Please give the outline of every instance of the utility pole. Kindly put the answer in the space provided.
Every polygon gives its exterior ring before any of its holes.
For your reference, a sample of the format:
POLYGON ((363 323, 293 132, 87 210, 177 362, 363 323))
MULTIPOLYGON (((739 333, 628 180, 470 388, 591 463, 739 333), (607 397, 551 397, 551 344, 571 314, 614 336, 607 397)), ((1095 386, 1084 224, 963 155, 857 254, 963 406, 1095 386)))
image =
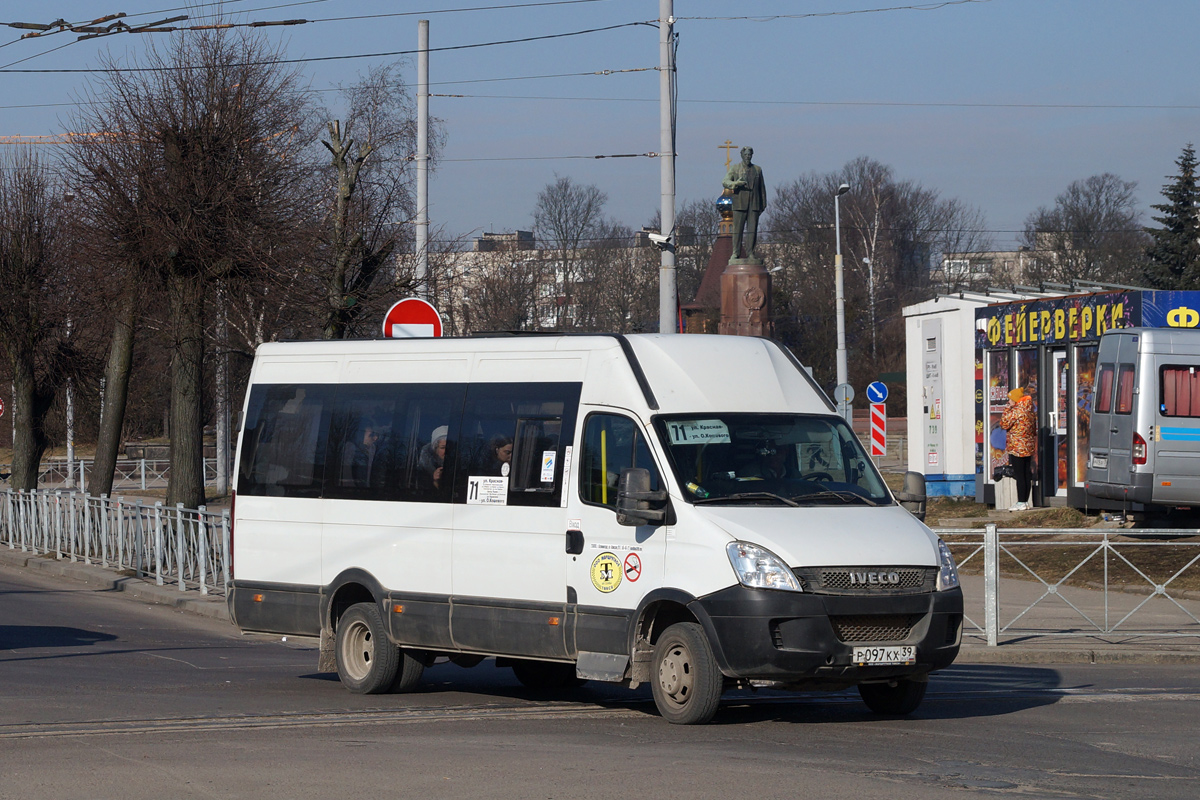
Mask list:
MULTIPOLYGON (((70 488, 74 487, 75 443, 75 416, 74 393, 74 382, 72 377, 67 377, 65 390, 66 398, 66 419, 67 453, 66 486, 70 488)), ((72 321, 69 315, 66 321, 66 333, 69 341, 72 331, 72 321)))
POLYGON ((673 0, 659 0, 660 8, 660 154, 661 176, 661 233, 669 238, 662 245, 660 276, 660 333, 675 333, 678 329, 675 217, 675 173, 674 96, 675 75, 673 29, 673 0))
POLYGON ((224 285, 219 283, 216 290, 217 298, 217 329, 218 347, 217 362, 215 366, 215 398, 214 409, 216 417, 215 443, 216 459, 216 494, 223 496, 228 494, 230 489, 231 422, 229 407, 229 355, 227 315, 224 285))
POLYGON ((418 25, 418 70, 417 109, 418 113, 416 166, 417 174, 417 215, 415 235, 415 245, 417 260, 415 276, 419 296, 427 301, 431 300, 428 282, 428 250, 429 228, 428 203, 429 89, 429 20, 419 20, 418 25))
POLYGON ((843 264, 840 235, 840 209, 839 198, 851 189, 848 184, 842 183, 835 192, 834 200, 835 210, 835 239, 836 243, 835 266, 835 306, 837 333, 836 376, 838 385, 835 391, 839 414, 845 418, 848 424, 853 423, 853 412, 850 403, 853 396, 853 390, 849 388, 846 344, 845 337, 845 312, 843 264), (847 391, 848 395, 843 395, 843 391, 847 391))

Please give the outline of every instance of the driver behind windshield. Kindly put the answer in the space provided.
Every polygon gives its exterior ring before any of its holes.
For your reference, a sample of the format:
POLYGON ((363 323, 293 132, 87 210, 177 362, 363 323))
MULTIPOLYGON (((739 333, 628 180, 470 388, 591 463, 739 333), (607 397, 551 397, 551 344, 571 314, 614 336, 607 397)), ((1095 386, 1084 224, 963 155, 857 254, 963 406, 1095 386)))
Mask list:
POLYGON ((738 470, 736 475, 740 478, 781 479, 796 478, 801 477, 793 464, 794 459, 789 457, 789 452, 794 455, 794 447, 769 443, 764 443, 756 449, 754 459, 738 470))

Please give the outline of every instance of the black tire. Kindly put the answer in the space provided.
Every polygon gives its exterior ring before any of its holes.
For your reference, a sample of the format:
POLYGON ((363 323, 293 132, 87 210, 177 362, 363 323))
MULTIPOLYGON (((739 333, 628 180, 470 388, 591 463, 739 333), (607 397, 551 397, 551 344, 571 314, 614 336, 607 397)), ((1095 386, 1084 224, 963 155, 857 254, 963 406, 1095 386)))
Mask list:
POLYGON ((711 721, 717 711, 724 684, 724 678, 717 664, 710 644, 701 626, 696 623, 677 623, 665 629, 655 645, 651 682, 654 700, 662 717, 672 724, 703 724, 711 721))
POLYGON ((423 659, 417 657, 423 653, 402 648, 398 648, 398 665, 395 678, 390 687, 389 691, 396 693, 404 693, 414 690, 420 682, 425 667, 423 659))
POLYGON ((336 656, 337 672, 342 683, 351 691, 358 694, 375 694, 389 691, 396 680, 400 665, 400 651, 388 638, 380 612, 375 603, 358 603, 347 609, 338 622, 336 634, 336 656))
POLYGON ((549 690, 574 688, 582 685, 585 681, 577 677, 574 664, 525 660, 512 662, 511 667, 516 678, 525 687, 536 690, 549 690))
POLYGON ((887 683, 865 684, 858 685, 860 696, 870 710, 877 714, 891 716, 902 716, 910 714, 918 708, 926 693, 927 681, 901 679, 893 686, 887 683))

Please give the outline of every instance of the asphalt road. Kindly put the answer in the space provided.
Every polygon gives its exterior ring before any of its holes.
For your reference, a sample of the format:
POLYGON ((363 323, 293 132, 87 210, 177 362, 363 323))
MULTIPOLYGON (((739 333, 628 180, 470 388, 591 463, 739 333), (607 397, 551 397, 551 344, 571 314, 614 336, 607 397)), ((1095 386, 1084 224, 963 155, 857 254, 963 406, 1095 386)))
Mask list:
POLYGON ((668 726, 656 714, 648 692, 598 684, 556 694, 530 692, 488 661, 471 670, 439 663, 414 694, 364 697, 347 693, 333 676, 316 674, 312 643, 239 635, 228 625, 71 583, 0 567, 0 798, 269 798, 344 797, 601 798, 640 796, 659 798, 813 797, 938 798, 969 795, 1050 798, 1195 798, 1200 781, 1194 723, 1200 708, 1200 672, 1192 665, 968 665, 935 674, 924 705, 909 720, 881 719, 868 712, 853 692, 834 694, 741 693, 728 696, 714 724, 698 727, 668 726))

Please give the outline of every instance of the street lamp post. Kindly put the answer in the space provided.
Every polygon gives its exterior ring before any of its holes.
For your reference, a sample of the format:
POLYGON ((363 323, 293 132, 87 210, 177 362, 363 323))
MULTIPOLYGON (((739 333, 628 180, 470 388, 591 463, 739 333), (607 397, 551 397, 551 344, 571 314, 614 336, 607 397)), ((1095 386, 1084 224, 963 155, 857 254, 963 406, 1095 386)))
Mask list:
MULTIPOLYGON (((845 312, 843 266, 840 236, 840 196, 850 190, 849 184, 842 182, 835 194, 835 238, 836 242, 835 275, 837 342, 837 354, 836 365, 838 386, 848 384, 848 373, 845 337, 845 312)), ((852 425, 852 407, 848 401, 844 401, 839 391, 838 413, 852 425)))

